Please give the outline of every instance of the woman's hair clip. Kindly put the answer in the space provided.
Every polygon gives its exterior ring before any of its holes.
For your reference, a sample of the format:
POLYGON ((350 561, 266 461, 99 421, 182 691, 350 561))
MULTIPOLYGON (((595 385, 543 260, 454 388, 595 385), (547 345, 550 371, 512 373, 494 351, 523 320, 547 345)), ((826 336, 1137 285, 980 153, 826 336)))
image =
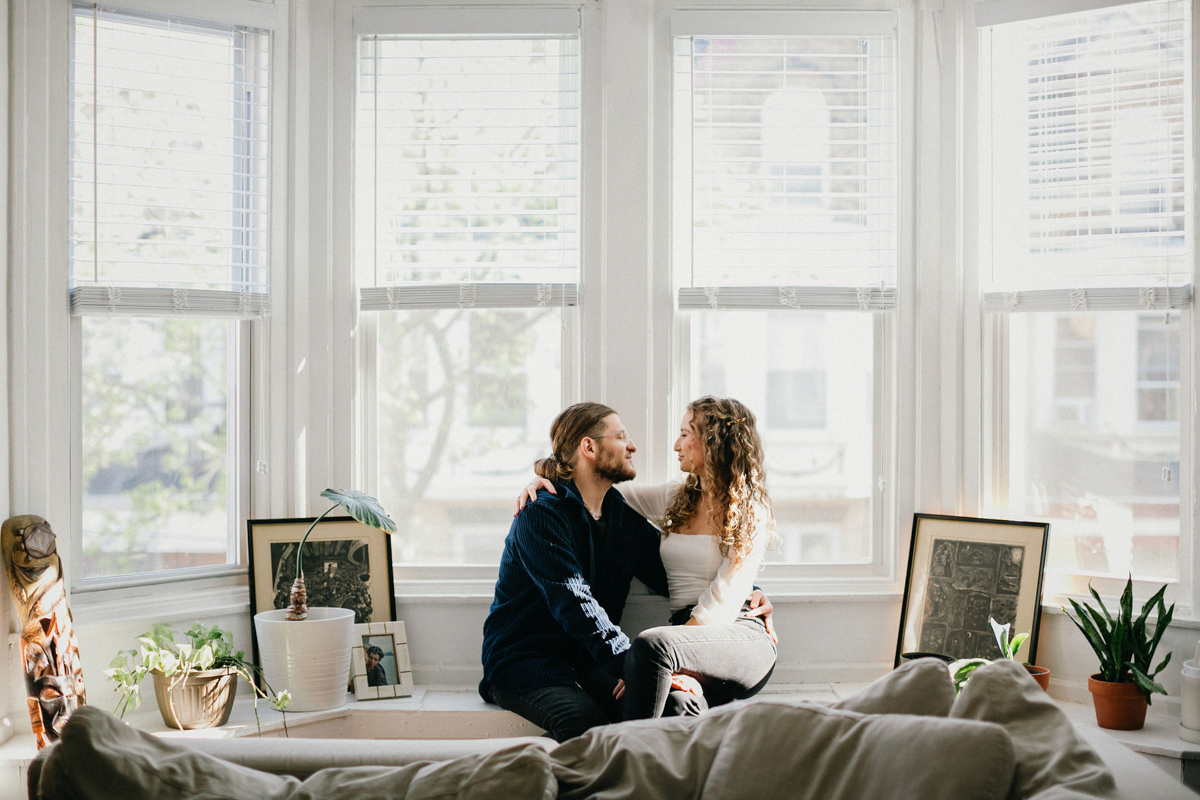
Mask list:
POLYGON ((734 419, 726 422, 726 426, 730 427, 735 424, 742 423, 746 421, 746 417, 734 419))

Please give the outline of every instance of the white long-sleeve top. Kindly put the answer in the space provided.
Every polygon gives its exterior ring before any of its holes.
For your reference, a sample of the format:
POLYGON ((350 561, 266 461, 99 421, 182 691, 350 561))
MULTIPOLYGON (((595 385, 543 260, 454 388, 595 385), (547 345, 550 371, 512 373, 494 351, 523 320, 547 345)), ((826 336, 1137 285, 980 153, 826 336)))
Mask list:
MULTIPOLYGON (((729 558, 721 555, 717 536, 676 534, 665 536, 659 550, 669 583, 669 602, 672 612, 692 605, 692 616, 701 624, 729 624, 736 620, 745 601, 752 591, 754 580, 761 566, 770 537, 768 528, 769 516, 764 508, 756 504, 754 533, 750 551, 736 567, 729 558)), ((682 484, 676 483, 648 486, 617 484, 628 505, 661 530, 665 530, 665 514, 682 484)))

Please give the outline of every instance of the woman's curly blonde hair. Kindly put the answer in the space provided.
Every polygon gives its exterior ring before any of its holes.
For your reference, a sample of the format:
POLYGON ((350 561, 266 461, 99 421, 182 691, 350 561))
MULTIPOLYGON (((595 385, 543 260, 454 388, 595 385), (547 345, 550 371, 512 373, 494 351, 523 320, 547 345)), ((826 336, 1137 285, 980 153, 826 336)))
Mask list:
POLYGON ((752 549, 757 513, 768 514, 771 545, 777 539, 770 500, 766 489, 762 447, 753 413, 736 399, 706 396, 689 403, 688 408, 693 414, 692 425, 700 436, 704 449, 704 461, 700 471, 689 475, 665 514, 665 534, 679 531, 696 515, 703 493, 707 491, 711 499, 713 517, 720 523, 719 548, 723 556, 738 565, 752 549))

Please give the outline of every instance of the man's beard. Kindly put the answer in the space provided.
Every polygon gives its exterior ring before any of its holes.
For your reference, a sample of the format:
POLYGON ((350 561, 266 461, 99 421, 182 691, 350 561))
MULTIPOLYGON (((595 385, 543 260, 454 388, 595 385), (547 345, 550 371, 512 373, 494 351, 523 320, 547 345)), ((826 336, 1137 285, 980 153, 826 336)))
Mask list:
POLYGON ((595 466, 596 474, 600 477, 610 481, 615 484, 631 480, 636 477, 636 470, 624 459, 624 448, 619 452, 615 452, 606 448, 601 450, 600 456, 597 460, 595 466))

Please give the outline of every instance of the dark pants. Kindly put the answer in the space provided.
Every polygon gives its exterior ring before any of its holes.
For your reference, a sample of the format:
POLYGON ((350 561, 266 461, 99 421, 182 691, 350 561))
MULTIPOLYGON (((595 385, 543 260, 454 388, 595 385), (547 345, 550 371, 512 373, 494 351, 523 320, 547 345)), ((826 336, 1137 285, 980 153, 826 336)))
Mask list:
POLYGON ((545 687, 522 693, 504 691, 493 686, 488 687, 491 701, 505 709, 513 712, 546 730, 546 735, 559 742, 575 737, 594 727, 620 721, 620 708, 612 693, 617 681, 596 664, 583 664, 576 668, 576 684, 545 687))
POLYGON ((776 648, 761 618, 740 618, 731 624, 690 626, 679 624, 648 629, 634 640, 625 662, 624 719, 659 718, 666 713, 697 713, 706 707, 752 696, 764 687, 769 679, 776 661, 776 648), (691 700, 671 689, 671 678, 674 673, 687 674, 697 679, 704 689, 704 698, 691 700), (680 708, 679 703, 693 702, 694 709, 680 708))

